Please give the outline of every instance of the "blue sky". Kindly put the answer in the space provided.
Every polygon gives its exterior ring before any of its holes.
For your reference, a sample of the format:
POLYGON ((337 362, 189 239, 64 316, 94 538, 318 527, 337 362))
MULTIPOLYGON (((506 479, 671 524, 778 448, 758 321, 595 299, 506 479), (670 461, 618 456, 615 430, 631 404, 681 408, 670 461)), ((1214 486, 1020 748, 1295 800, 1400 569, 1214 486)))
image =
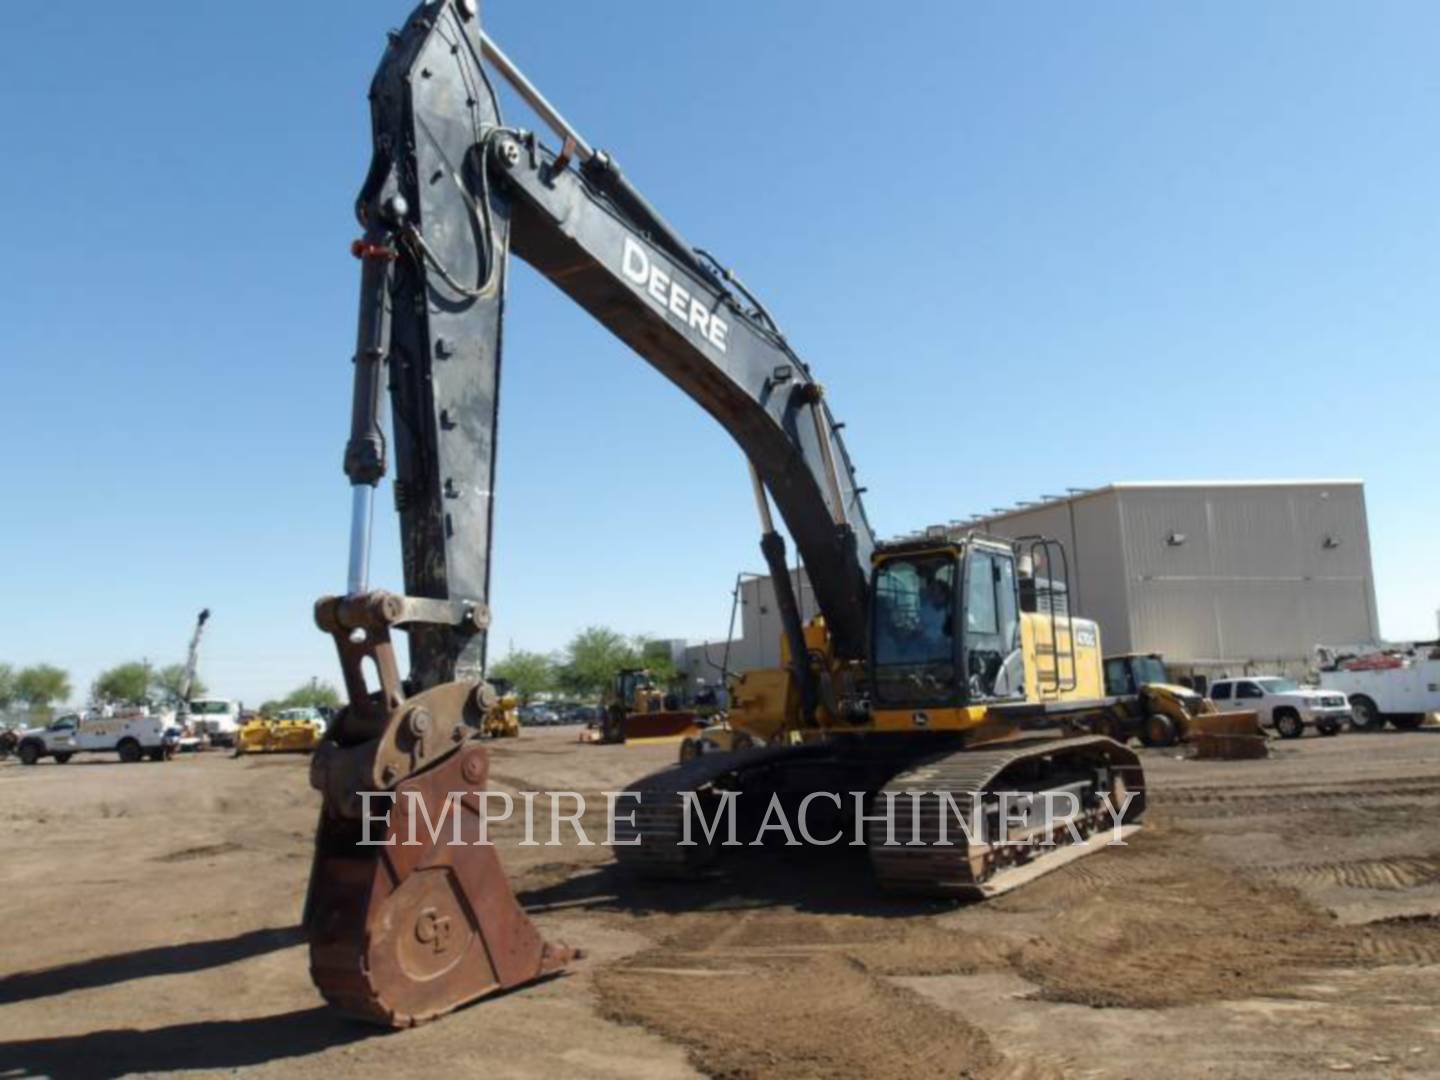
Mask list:
MULTIPOLYGON (((1383 633, 1431 637, 1440 600, 1434 436, 1440 296, 1438 7, 1424 3, 735 3, 726 8, 643 0, 606 4, 490 2, 485 25, 592 142, 605 147, 691 241, 721 253, 757 289, 827 386, 882 536, 1056 489, 1118 480, 1355 476, 1366 480, 1383 633)), ((8 497, 0 526, 0 660, 63 664, 81 692, 99 668, 127 658, 181 659, 196 609, 214 608, 202 669, 213 689, 256 701, 338 668, 309 614, 314 597, 344 585, 348 494, 342 474, 357 282, 351 204, 370 157, 366 88, 388 29, 405 19, 405 0, 297 4, 30 4, 6 11, 10 55, 0 71, 8 168, 0 172, 7 255, 0 265, 0 352, 8 497)), ((724 635, 734 573, 760 565, 753 505, 740 452, 701 412, 525 266, 512 274, 497 492, 494 648, 556 648, 584 624, 686 638, 724 635)), ((373 581, 399 586, 394 519, 380 515, 373 581)))

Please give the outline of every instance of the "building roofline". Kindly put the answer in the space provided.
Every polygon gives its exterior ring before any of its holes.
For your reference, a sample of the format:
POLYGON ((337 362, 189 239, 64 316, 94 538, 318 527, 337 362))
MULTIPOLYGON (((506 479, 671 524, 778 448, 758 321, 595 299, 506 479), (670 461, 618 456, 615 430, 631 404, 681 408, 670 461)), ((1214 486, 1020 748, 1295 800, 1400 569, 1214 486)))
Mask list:
POLYGON ((1289 487, 1293 488, 1342 487, 1363 487, 1364 480, 1356 478, 1283 479, 1257 479, 1153 481, 1119 481, 1086 489, 1068 489, 1068 495, 1039 499, 987 514, 977 514, 951 525, 957 532, 975 528, 995 522, 1053 507, 1062 506, 1090 498, 1119 491, 1131 491, 1214 488, 1232 489, 1289 487))
POLYGON ((1117 482, 1092 490, 1099 491, 1110 489, 1137 489, 1215 487, 1239 488, 1248 487, 1299 487, 1360 486, 1364 480, 1356 478, 1281 479, 1224 480, 1152 481, 1131 481, 1117 482))

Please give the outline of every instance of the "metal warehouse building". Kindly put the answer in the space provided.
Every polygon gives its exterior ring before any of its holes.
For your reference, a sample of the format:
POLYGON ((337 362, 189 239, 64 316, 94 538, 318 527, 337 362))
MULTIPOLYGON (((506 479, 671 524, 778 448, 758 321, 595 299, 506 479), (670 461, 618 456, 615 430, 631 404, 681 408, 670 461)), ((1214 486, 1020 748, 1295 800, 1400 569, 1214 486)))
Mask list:
MULTIPOLYGON (((1099 622, 1105 652, 1162 652, 1174 674, 1213 677, 1221 671, 1305 671, 1315 644, 1378 641, 1378 625, 1363 484, 1355 480, 1120 483, 1049 498, 946 525, 953 534, 975 529, 1011 538, 1038 534, 1061 540, 1068 553, 1073 610, 1099 622)), ((736 632, 730 651, 730 670, 778 664, 779 619, 768 578, 742 580, 736 632)), ((724 642, 688 649, 685 666, 688 673, 714 683, 724 642)), ((814 612, 813 597, 801 578, 798 593, 807 617, 814 612)))
POLYGON ((1116 483, 978 517, 957 525, 1012 537, 1041 534, 1059 539, 1068 549, 1074 610, 1099 622, 1105 652, 1160 652, 1175 671, 1203 674, 1247 670, 1304 672, 1316 643, 1378 641, 1378 624, 1363 483, 1355 480, 1116 483))

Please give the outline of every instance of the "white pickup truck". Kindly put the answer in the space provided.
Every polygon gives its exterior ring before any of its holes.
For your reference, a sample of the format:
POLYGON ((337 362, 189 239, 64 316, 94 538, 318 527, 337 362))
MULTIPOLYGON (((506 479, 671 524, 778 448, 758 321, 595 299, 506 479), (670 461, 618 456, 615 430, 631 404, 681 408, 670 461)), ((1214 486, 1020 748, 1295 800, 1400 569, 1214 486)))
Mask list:
POLYGON ((1344 695, 1335 692, 1302 687, 1292 679, 1270 676, 1218 679, 1210 685, 1209 696, 1224 711, 1227 707, 1255 711, 1262 727, 1273 727, 1283 738, 1299 738, 1307 727, 1313 727, 1320 735, 1336 735, 1351 717, 1351 709, 1344 695))
POLYGON ((170 726, 170 717, 142 712, 126 715, 110 716, 73 713, 60 716, 44 727, 30 728, 18 732, 17 756, 23 765, 34 765, 44 757, 53 757, 58 764, 65 764, 77 753, 117 753, 121 761, 129 763, 137 762, 148 756, 152 761, 163 761, 172 756, 179 743, 178 730, 170 726))

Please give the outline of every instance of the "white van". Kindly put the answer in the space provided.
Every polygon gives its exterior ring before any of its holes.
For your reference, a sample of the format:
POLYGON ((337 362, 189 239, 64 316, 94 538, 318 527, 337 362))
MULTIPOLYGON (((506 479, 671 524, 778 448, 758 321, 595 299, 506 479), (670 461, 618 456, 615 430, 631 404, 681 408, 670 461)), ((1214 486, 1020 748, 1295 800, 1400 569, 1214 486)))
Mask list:
POLYGON ((212 745, 233 747, 240 724, 240 704, 232 699, 208 698, 197 698, 189 703, 187 719, 194 733, 208 738, 212 745))

